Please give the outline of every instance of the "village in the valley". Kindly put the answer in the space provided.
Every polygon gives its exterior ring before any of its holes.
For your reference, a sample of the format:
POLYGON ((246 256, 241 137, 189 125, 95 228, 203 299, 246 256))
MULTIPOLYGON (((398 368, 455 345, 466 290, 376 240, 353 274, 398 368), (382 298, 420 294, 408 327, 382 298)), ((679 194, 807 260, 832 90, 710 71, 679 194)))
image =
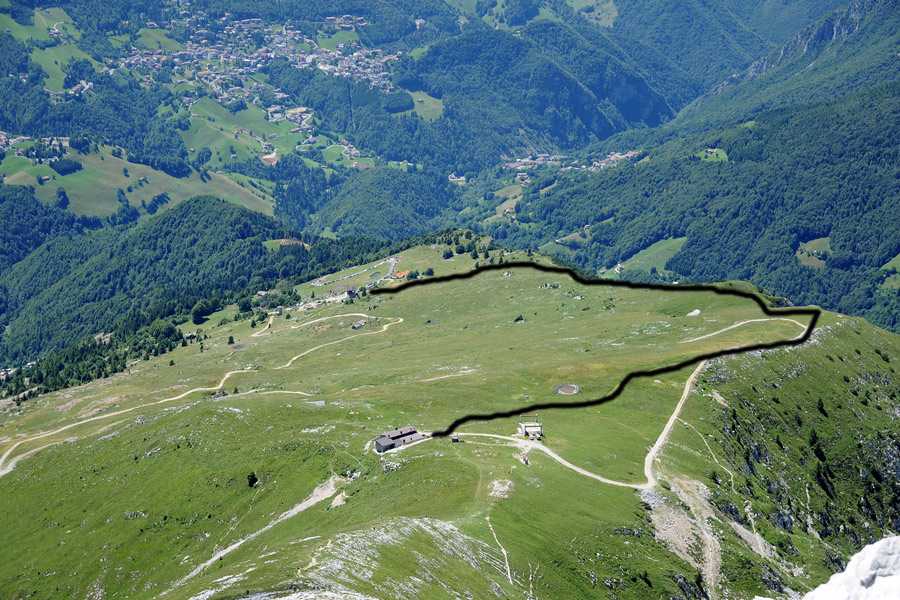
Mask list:
MULTIPOLYGON (((173 83, 201 83, 218 102, 225 104, 238 100, 250 100, 264 87, 259 83, 245 87, 236 83, 244 83, 274 59, 286 59, 297 68, 316 68, 336 76, 369 82, 373 88, 392 90, 387 64, 399 58, 402 53, 388 54, 379 49, 366 49, 355 40, 356 35, 346 35, 347 41, 334 43, 334 48, 328 48, 290 24, 275 26, 263 23, 259 18, 233 20, 228 16, 211 20, 204 11, 181 11, 178 19, 163 23, 147 22, 147 28, 172 29, 180 25, 193 32, 183 48, 175 51, 137 49, 120 64, 130 69, 147 69, 147 80, 153 77, 153 73, 171 65, 176 73, 173 83)), ((339 17, 328 17, 316 26, 326 35, 338 37, 341 32, 353 32, 368 25, 363 17, 344 15, 339 17)), ((189 105, 198 98, 195 92, 182 98, 189 105)))

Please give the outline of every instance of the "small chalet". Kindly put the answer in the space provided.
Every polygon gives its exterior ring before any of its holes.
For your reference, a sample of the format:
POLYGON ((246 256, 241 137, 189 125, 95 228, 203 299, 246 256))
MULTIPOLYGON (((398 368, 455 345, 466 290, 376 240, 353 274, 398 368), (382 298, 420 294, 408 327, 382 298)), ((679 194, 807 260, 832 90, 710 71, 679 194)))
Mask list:
POLYGON ((406 426, 386 432, 379 436, 375 441, 375 448, 377 452, 382 453, 386 451, 397 447, 424 439, 426 437, 417 431, 415 427, 410 426, 406 426))

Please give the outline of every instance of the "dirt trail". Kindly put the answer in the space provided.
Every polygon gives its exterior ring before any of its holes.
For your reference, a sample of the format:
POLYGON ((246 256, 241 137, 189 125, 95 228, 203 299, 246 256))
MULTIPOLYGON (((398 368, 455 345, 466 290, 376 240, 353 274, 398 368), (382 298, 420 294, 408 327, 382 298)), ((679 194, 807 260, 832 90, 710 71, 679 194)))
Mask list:
POLYGON ((250 335, 250 337, 254 338, 262 336, 271 327, 275 317, 273 313, 269 318, 264 328, 250 335))
MULTIPOLYGON (((176 396, 148 403, 117 411, 82 419, 62 427, 23 438, 8 448, 0 458, 0 476, 7 474, 24 455, 18 457, 9 463, 5 462, 16 448, 25 443, 55 435, 86 423, 109 418, 124 414, 145 408, 179 400, 195 392, 205 392, 221 390, 228 378, 235 374, 251 372, 252 368, 227 372, 216 386, 208 387, 194 388, 176 396)), ((29 455, 34 454, 38 449, 25 454, 29 455)))
POLYGON ((674 411, 659 437, 646 456, 644 463, 644 472, 648 482, 644 489, 648 489, 656 486, 656 478, 653 472, 653 463, 662 447, 665 443, 670 432, 676 421, 683 406, 690 394, 690 391, 695 380, 707 365, 707 361, 701 361, 686 382, 682 395, 674 411))
POLYGON ((14 469, 18 462, 46 448, 62 443, 62 441, 57 442, 53 442, 25 452, 13 458, 7 463, 0 466, 0 477, 4 476, 14 469))
POLYGON ((333 475, 330 479, 316 487, 309 497, 289 510, 284 512, 261 529, 242 538, 216 553, 208 560, 195 567, 189 574, 177 582, 167 593, 181 586, 220 559, 238 548, 247 542, 256 538, 280 523, 300 513, 335 494, 337 490, 337 484, 342 480, 338 477, 333 475))
POLYGON ((613 480, 586 470, 571 463, 542 444, 538 442, 515 437, 496 434, 478 433, 468 433, 460 432, 459 436, 470 436, 487 437, 506 440, 512 442, 514 446, 526 453, 531 450, 535 450, 543 452, 560 464, 580 474, 605 483, 621 487, 626 487, 634 489, 644 489, 649 486, 646 484, 635 484, 613 480))
MULTIPOLYGON (((0 458, 0 477, 10 472, 19 461, 52 444, 30 451, 8 462, 7 460, 14 450, 21 445, 33 441, 55 435, 84 424, 102 419, 106 419, 145 408, 179 400, 195 392, 208 392, 221 390, 226 382, 233 374, 252 372, 253 368, 227 372, 216 386, 196 388, 184 392, 179 395, 117 411, 82 419, 62 427, 23 438, 8 448, 0 458)), ((403 322, 403 318, 395 317, 386 317, 395 320, 386 324, 379 330, 354 335, 318 346, 308 350, 294 357, 286 364, 275 369, 284 369, 303 356, 321 348, 349 340, 353 338, 365 335, 373 335, 385 332, 390 326, 403 322)), ((291 328, 297 328, 328 319, 357 316, 373 319, 369 315, 362 313, 346 313, 342 314, 324 317, 293 326, 291 328)), ((289 393, 306 396, 310 395, 303 392, 281 392, 276 390, 262 393, 289 393)), ((269 326, 274 317, 270 317, 269 326)))
MULTIPOLYGON (((385 332, 391 326, 397 324, 402 323, 403 319, 399 317, 386 317, 388 318, 397 319, 389 323, 387 323, 379 330, 355 334, 339 340, 332 341, 310 349, 290 359, 285 365, 274 368, 277 370, 288 368, 298 359, 310 353, 325 347, 343 342, 357 337, 377 334, 385 332)), ((298 328, 318 322, 330 319, 352 316, 364 317, 368 319, 374 318, 364 313, 342 313, 344 314, 325 317, 293 326, 292 329, 298 328)))
POLYGON ((725 332, 747 324, 760 322, 781 321, 789 322, 797 325, 805 331, 791 340, 796 340, 805 335, 808 326, 793 319, 787 318, 760 318, 742 321, 720 330, 691 339, 680 341, 680 344, 695 342, 715 336, 725 332))
POLYGON ((543 452, 560 464, 582 475, 607 484, 639 490, 648 490, 656 486, 657 479, 653 472, 653 463, 662 447, 665 443, 674 423, 690 393, 694 381, 706 366, 707 362, 702 361, 687 380, 685 384, 683 393, 679 402, 659 437, 646 456, 644 463, 644 472, 647 479, 646 483, 637 484, 619 481, 607 478, 577 466, 571 463, 541 443, 534 441, 516 437, 484 433, 471 433, 459 432, 459 436, 469 436, 488 437, 507 440, 512 442, 525 453, 531 450, 537 450, 543 452))

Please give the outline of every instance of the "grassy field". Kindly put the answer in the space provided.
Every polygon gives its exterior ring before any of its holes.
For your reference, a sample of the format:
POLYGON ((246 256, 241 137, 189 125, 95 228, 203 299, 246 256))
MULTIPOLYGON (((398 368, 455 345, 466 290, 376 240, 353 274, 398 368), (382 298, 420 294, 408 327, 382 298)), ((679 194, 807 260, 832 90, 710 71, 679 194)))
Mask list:
POLYGON ((659 272, 665 271, 665 263, 680 250, 688 239, 685 237, 658 241, 622 263, 628 270, 639 270, 649 272, 653 267, 659 272))
POLYGON ((358 34, 354 31, 347 31, 341 30, 330 35, 323 33, 319 33, 317 37, 317 44, 321 47, 330 50, 335 50, 339 44, 348 44, 352 42, 358 42, 359 38, 358 34))
POLYGON ((512 184, 494 192, 495 195, 504 199, 495 209, 495 214, 488 217, 484 222, 492 222, 504 218, 506 209, 510 209, 514 211, 518 202, 521 198, 524 188, 519 184, 512 184))
POLYGON ((553 255, 566 257, 574 254, 574 251, 570 248, 554 241, 552 242, 548 242, 538 247, 540 252, 553 255))
POLYGON ((110 149, 106 147, 101 154, 73 155, 74 159, 83 164, 83 170, 62 177, 46 165, 32 165, 29 159, 15 157, 10 150, 0 165, 0 173, 6 173, 5 183, 15 185, 36 185, 35 176, 52 176, 52 180, 36 188, 36 197, 46 203, 55 202, 57 187, 64 187, 70 200, 69 210, 77 214, 104 216, 112 214, 118 210, 117 189, 125 190, 131 204, 139 207, 142 200, 149 202, 157 193, 167 193, 172 201, 163 210, 196 195, 210 194, 266 214, 272 214, 273 207, 270 197, 246 184, 242 187, 236 180, 223 175, 210 174, 210 180, 204 183, 196 172, 185 178, 175 178, 144 165, 129 163, 110 154, 110 149), (128 177, 124 174, 123 169, 127 169, 128 177), (126 191, 130 185, 133 191, 126 191))
POLYGON ((722 149, 717 148, 710 152, 703 150, 694 155, 706 162, 728 162, 728 157, 726 151, 722 149))
POLYGON ((474 14, 477 2, 477 0, 446 0, 447 4, 455 8, 464 13, 469 14, 474 14))
POLYGON ((409 92, 413 97, 415 103, 414 108, 415 113, 423 119, 427 121, 434 121, 442 116, 444 107, 442 100, 431 96, 424 92, 409 92))
POLYGON ((618 11, 613 0, 566 0, 566 3, 576 11, 579 11, 591 20, 603 27, 611 27, 618 15, 618 11))
POLYGON ((896 256, 887 263, 880 268, 883 270, 889 270, 894 269, 900 271, 900 255, 896 256))
POLYGON ((831 254, 830 238, 825 237, 811 240, 805 243, 801 243, 796 253, 796 255, 801 264, 815 268, 823 268, 826 263, 821 257, 822 254, 831 254))
POLYGON ((0 14, 0 29, 9 31, 12 36, 21 41, 32 39, 45 41, 51 38, 49 32, 56 24, 59 29, 76 39, 80 38, 80 31, 75 27, 72 19, 67 15, 63 9, 54 7, 47 9, 35 9, 33 25, 22 25, 18 23, 8 14, 0 14))
POLYGON ((139 30, 136 45, 152 50, 161 49, 170 52, 176 52, 184 50, 184 45, 168 37, 161 29, 151 29, 143 28, 139 30))
MULTIPOLYGON (((605 394, 631 369, 663 365, 711 350, 796 336, 798 325, 779 321, 754 322, 715 334, 733 323, 762 316, 750 301, 706 292, 655 292, 578 284, 565 275, 513 268, 484 272, 471 279, 429 285, 275 316, 269 328, 231 319, 233 306, 213 316, 202 328, 203 348, 196 343, 129 366, 129 372, 2 409, 0 452, 23 459, 0 480, 0 491, 15 510, 0 513, 0 528, 27 544, 10 546, 0 557, 0 595, 53 594, 57 586, 76 597, 94 590, 140 598, 156 597, 174 587, 170 598, 229 598, 237 594, 327 586, 382 597, 399 583, 428 597, 519 595, 530 588, 541 598, 591 596, 593 579, 629 581, 622 597, 647 598, 678 593, 673 574, 693 575, 692 567, 649 534, 638 491, 585 478, 534 449, 524 463, 521 452, 500 438, 466 438, 462 445, 434 439, 392 455, 376 456, 368 448, 373 436, 390 427, 410 424, 431 432, 466 414, 514 408, 548 400, 581 400, 605 394), (647 557, 648 584, 637 580, 632 554, 647 557), (554 393, 560 383, 577 383, 582 391, 569 398, 554 393), (302 504, 318 485, 322 502, 302 504), (613 533, 622 527, 646 532, 640 537, 613 533), (247 485, 250 472, 260 479, 254 487, 247 485), (368 322, 357 330, 350 326, 361 317, 368 322), (274 521, 294 506, 295 515, 274 521)), ((615 403, 587 409, 541 411, 546 446, 581 467, 628 484, 642 483, 644 457, 680 398, 689 370, 637 382, 615 403)), ((443 244, 402 251, 397 270, 433 268, 437 275, 467 272, 475 262, 466 254, 443 260, 443 244)), ((462 431, 506 435, 515 432, 516 418, 469 423, 462 431)), ((371 269, 338 283, 363 284, 388 266, 370 264, 335 273, 329 280, 371 269)), ((322 299, 330 287, 299 286, 301 296, 322 299)), ((518 260, 526 256, 493 251, 491 259, 518 260)))
POLYGON ((45 82, 45 88, 55 91, 61 91, 65 89, 63 84, 65 76, 62 69, 71 59, 83 59, 91 61, 95 67, 100 66, 90 56, 72 44, 49 47, 45 50, 35 49, 31 52, 31 58, 48 74, 48 78, 45 82))
MULTIPOLYGON (((61 8, 54 7, 46 9, 35 9, 34 14, 33 25, 22 25, 13 20, 9 14, 0 14, 0 29, 9 31, 12 36, 21 41, 34 40, 46 41, 51 39, 50 31, 55 28, 69 36, 73 40, 80 39, 81 33, 67 13, 61 8)), ((33 49, 29 55, 49 76, 44 86, 51 91, 62 91, 64 76, 61 68, 72 58, 89 60, 97 66, 93 59, 69 41, 44 49, 33 49)))
MULTIPOLYGON (((191 107, 191 114, 197 116, 191 120, 191 128, 182 134, 186 145, 196 153, 204 147, 209 148, 213 154, 208 166, 213 169, 220 168, 232 160, 242 160, 263 154, 263 141, 270 143, 279 156, 293 152, 294 148, 307 137, 307 133, 289 133, 297 126, 291 121, 270 122, 266 120, 264 111, 255 106, 250 106, 246 109, 233 114, 210 98, 203 98, 191 107), (231 153, 237 155, 237 159, 231 159, 231 153)), ((326 136, 318 135, 320 142, 316 147, 323 148, 331 142, 326 136)), ((311 166, 318 164, 312 161, 307 161, 311 166)), ((348 167, 352 161, 344 159, 348 167)))
POLYGON ((286 134, 296 125, 288 121, 272 122, 265 120, 265 111, 254 105, 250 105, 247 109, 232 113, 209 97, 204 97, 192 105, 190 109, 192 114, 206 119, 220 127, 228 133, 233 135, 235 129, 242 129, 248 132, 252 131, 255 135, 264 137, 273 134, 286 134))
POLYGON ((431 45, 426 45, 415 48, 409 52, 409 56, 415 59, 417 59, 423 55, 428 49, 431 45))

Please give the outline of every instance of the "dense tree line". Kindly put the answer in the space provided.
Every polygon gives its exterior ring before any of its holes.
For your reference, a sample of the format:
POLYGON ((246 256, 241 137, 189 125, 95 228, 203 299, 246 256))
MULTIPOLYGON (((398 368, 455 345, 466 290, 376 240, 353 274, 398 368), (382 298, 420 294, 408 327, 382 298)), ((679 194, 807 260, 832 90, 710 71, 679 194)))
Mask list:
POLYGON ((79 227, 78 220, 71 214, 43 205, 35 199, 33 189, 20 186, 11 186, 0 184, 0 229, 0 275, 50 238, 68 232, 75 232, 79 227))
POLYGON ((0 383, 0 395, 14 397, 18 403, 40 394, 77 385, 112 375, 126 370, 128 360, 136 358, 147 358, 167 353, 182 343, 182 332, 170 323, 162 320, 158 320, 123 339, 118 337, 107 340, 89 338, 62 349, 48 353, 32 366, 18 371, 7 380, 0 383))
POLYGON ((338 235, 369 235, 384 239, 396 240, 421 235, 433 229, 438 217, 453 208, 457 199, 455 185, 449 183, 445 176, 401 171, 391 167, 378 167, 353 173, 314 217, 318 227, 329 227, 338 235))
POLYGON ((0 275, 0 290, 6 290, 7 306, 0 317, 9 324, 0 341, 0 365, 27 360, 48 351, 63 349, 85 336, 109 331, 125 337, 161 318, 179 323, 189 320, 197 303, 204 299, 234 300, 235 295, 267 289, 280 280, 300 282, 362 262, 412 244, 415 240, 394 245, 372 238, 349 235, 340 240, 320 238, 292 230, 270 217, 213 198, 201 197, 186 201, 150 220, 129 228, 117 227, 53 238, 0 275), (283 246, 276 253, 263 247, 262 240, 294 236, 310 244, 283 246))
POLYGON ((328 179, 321 168, 308 166, 302 157, 294 153, 283 156, 273 167, 254 159, 229 164, 229 170, 259 179, 270 181, 274 184, 272 194, 275 200, 274 214, 290 226, 300 230, 306 227, 310 222, 310 215, 319 209, 326 201, 326 193, 329 187, 338 187, 345 177, 339 172, 334 172, 328 179))

